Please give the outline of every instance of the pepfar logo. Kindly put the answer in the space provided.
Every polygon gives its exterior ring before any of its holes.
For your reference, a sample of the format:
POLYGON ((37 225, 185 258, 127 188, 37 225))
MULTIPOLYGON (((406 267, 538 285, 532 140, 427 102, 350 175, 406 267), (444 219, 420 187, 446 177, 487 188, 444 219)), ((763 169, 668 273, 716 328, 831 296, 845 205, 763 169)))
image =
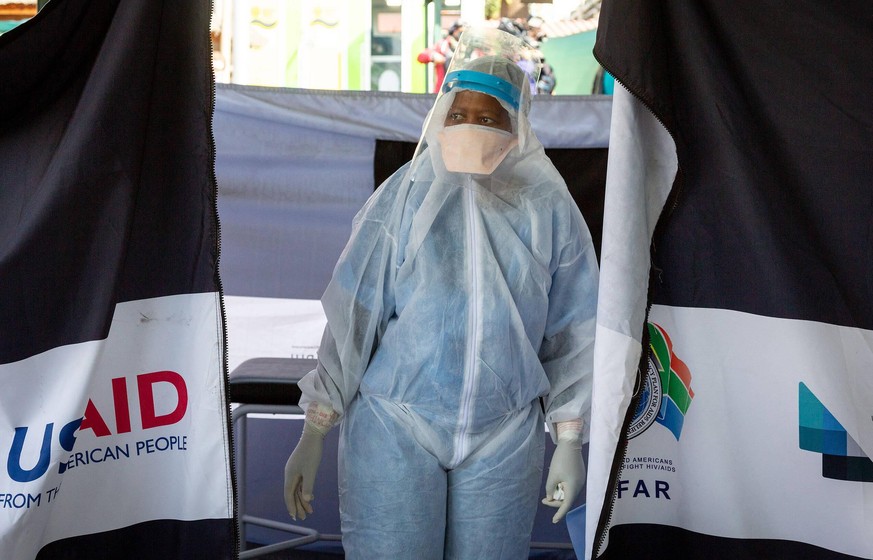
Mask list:
POLYGON ((672 341, 666 331, 658 324, 650 322, 647 325, 649 337, 649 347, 648 368, 642 384, 640 399, 628 431, 628 439, 639 436, 655 423, 663 425, 679 440, 684 423, 685 416, 689 408, 694 395, 691 385, 691 374, 685 363, 674 354, 672 341))
MULTIPOLYGON (((146 430, 178 423, 185 416, 188 405, 188 392, 184 378, 176 371, 160 371, 136 375, 135 380, 141 430, 146 430), (172 410, 159 413, 156 401, 155 387, 161 385, 161 395, 173 390, 176 396, 176 403, 172 410)), ((114 419, 115 434, 131 433, 131 404, 128 397, 128 380, 124 377, 112 379, 112 406, 101 411, 89 398, 82 417, 68 422, 57 430, 58 443, 65 452, 72 452, 76 441, 76 432, 90 429, 97 438, 113 435, 106 418, 114 419)), ((36 480, 45 475, 52 461, 52 443, 55 436, 55 423, 48 423, 43 427, 38 459, 35 464, 22 465, 22 455, 26 445, 30 448, 36 448, 33 443, 28 443, 28 437, 34 437, 30 426, 16 427, 6 464, 9 477, 14 481, 22 483, 36 480)), ((61 461, 58 466, 62 474, 70 463, 61 461)), ((115 446, 116 450, 123 451, 123 447, 115 446)), ((168 399, 164 398, 161 403, 165 405, 168 399)))
POLYGON ((802 381, 799 385, 799 445, 801 449, 822 454, 822 476, 826 478, 849 481, 864 482, 873 482, 873 463, 836 418, 802 381))

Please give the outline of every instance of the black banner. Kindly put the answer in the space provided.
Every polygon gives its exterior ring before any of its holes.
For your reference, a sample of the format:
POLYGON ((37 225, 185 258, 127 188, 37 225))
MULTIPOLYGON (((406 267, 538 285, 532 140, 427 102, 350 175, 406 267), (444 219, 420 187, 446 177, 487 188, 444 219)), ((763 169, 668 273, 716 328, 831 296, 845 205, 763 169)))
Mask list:
POLYGON ((53 347, 105 337, 116 303, 165 295, 216 291, 218 246, 211 127, 213 91, 209 34, 210 1, 180 2, 97 0, 53 0, 32 19, 0 37, 0 209, 0 311, 0 364, 20 360, 53 347))
POLYGON ((870 99, 873 67, 868 60, 873 49, 873 5, 858 1, 825 4, 808 0, 792 3, 739 1, 647 2, 616 0, 603 3, 595 54, 602 64, 664 123, 676 143, 680 173, 653 240, 653 265, 659 272, 653 282, 653 304, 730 309, 779 318, 801 319, 873 329, 873 104, 870 99))

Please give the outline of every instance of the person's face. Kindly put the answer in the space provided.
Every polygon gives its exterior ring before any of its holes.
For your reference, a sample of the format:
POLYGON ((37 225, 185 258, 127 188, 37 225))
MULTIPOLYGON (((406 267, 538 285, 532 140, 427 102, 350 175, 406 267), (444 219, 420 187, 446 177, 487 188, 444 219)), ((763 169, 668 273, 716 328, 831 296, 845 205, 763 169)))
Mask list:
POLYGON ((511 117, 495 97, 482 93, 469 90, 462 90, 457 93, 449 110, 444 125, 447 127, 462 124, 473 124, 491 127, 512 132, 511 117))

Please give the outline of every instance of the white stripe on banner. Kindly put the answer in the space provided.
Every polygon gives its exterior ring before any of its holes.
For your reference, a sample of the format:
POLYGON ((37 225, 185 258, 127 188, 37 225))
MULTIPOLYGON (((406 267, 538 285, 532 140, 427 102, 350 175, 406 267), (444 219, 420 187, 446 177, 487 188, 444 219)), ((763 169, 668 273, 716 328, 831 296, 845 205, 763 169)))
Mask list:
POLYGON ((107 339, 55 348, 22 361, 0 365, 4 389, 0 395, 0 454, 5 468, 0 476, 0 548, 15 558, 32 558, 43 545, 67 537, 96 533, 159 519, 190 520, 231 517, 233 507, 223 379, 218 293, 164 297, 118 304, 107 339))
POLYGON ((628 450, 618 488, 614 524, 649 523, 680 527, 704 534, 745 539, 766 538, 812 543, 838 552, 868 558, 873 550, 873 494, 862 478, 869 475, 873 444, 873 332, 806 321, 770 318, 733 311, 653 306, 648 322, 659 327, 652 340, 662 340, 631 426, 628 450), (826 460, 849 466, 845 471, 827 472, 826 460))

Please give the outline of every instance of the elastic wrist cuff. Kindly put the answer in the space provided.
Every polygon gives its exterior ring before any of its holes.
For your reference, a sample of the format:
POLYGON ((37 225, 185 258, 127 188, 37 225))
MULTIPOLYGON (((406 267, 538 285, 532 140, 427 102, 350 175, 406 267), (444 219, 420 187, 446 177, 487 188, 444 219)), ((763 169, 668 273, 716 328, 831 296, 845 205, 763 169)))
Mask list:
POLYGON ((330 406, 324 405, 314 401, 309 404, 305 416, 305 422, 324 436, 332 428, 339 416, 330 406))
POLYGON ((581 418, 576 420, 572 420, 555 423, 556 431, 556 437, 557 441, 569 441, 574 442, 581 439, 582 426, 582 422, 581 418))

